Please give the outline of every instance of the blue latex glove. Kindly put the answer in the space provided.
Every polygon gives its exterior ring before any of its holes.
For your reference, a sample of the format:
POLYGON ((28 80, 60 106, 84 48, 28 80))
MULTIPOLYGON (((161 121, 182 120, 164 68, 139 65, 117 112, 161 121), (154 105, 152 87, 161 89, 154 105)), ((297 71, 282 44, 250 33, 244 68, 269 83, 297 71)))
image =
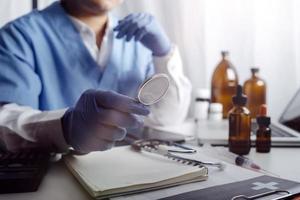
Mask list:
POLYGON ((69 108, 62 118, 62 125, 64 133, 64 136, 68 144, 72 146, 77 152, 84 153, 88 153, 92 151, 101 151, 109 149, 114 145, 115 141, 121 141, 126 135, 126 128, 139 128, 143 123, 141 119, 138 115, 149 115, 149 110, 144 105, 129 97, 110 91, 88 90, 81 95, 81 96, 74 108, 69 108))
POLYGON ((133 38, 135 38, 135 41, 139 41, 145 46, 152 51, 154 56, 164 56, 168 54, 171 48, 171 44, 169 39, 164 30, 153 16, 149 14, 145 13, 140 13, 136 14, 130 14, 122 20, 118 22, 120 23, 113 30, 118 32, 117 37, 118 38, 126 37, 126 40, 129 41, 133 38))

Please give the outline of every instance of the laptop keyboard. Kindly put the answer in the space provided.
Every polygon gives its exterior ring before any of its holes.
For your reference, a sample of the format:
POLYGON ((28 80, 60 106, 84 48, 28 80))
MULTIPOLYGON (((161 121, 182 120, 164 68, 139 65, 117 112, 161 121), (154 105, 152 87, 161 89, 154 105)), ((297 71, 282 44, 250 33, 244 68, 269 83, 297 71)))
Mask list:
POLYGON ((297 137, 293 135, 273 125, 271 125, 272 133, 272 137, 297 137))

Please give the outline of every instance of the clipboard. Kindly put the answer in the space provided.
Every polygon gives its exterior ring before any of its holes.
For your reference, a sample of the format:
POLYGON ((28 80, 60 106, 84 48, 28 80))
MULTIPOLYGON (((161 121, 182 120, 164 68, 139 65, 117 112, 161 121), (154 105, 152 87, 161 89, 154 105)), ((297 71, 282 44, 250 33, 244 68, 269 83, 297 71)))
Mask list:
POLYGON ((177 195, 160 199, 161 200, 178 200, 182 199, 189 200, 208 199, 213 200, 299 200, 295 198, 298 197, 299 199, 300 191, 300 183, 279 178, 264 175, 254 178, 242 181, 221 185, 184 193, 177 195))

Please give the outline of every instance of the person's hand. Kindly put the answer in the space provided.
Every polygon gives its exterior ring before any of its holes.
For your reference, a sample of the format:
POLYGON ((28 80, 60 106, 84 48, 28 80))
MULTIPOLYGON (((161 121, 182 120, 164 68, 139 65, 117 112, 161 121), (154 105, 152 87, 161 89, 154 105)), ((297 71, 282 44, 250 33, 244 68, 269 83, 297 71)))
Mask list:
POLYGON ((137 128, 141 126, 143 122, 138 115, 149 115, 149 110, 144 105, 129 97, 110 91, 88 90, 81 95, 81 96, 74 108, 69 108, 62 118, 62 126, 65 138, 68 144, 73 147, 75 151, 82 153, 88 153, 94 151, 101 151, 109 149, 114 145, 115 141, 121 141, 126 135, 126 128, 137 128))
POLYGON ((133 38, 137 41, 139 41, 145 46, 152 51, 153 55, 158 56, 163 56, 169 53, 171 46, 170 40, 163 29, 157 21, 152 15, 145 13, 140 13, 136 14, 130 14, 122 20, 118 22, 120 23, 113 30, 118 32, 117 37, 118 38, 126 37, 126 40, 129 41, 133 38))

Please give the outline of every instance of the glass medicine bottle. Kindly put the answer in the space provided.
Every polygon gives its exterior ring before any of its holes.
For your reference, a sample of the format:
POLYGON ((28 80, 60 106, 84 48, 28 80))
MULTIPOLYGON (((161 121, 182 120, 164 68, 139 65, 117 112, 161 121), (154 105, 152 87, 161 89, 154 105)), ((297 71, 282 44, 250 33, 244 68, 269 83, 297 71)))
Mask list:
POLYGON ((271 122, 271 118, 268 116, 267 115, 267 106, 265 105, 261 105, 259 114, 256 119, 257 119, 258 129, 256 133, 256 150, 257 152, 266 153, 270 152, 271 144, 271 130, 269 127, 269 126, 271 122))
POLYGON ((239 155, 245 155, 249 153, 251 146, 250 134, 251 132, 251 119, 250 112, 245 106, 247 102, 247 98, 242 92, 242 86, 238 85, 236 94, 232 99, 234 106, 230 111, 229 114, 229 149, 230 151, 239 155))
POLYGON ((265 81, 258 76, 259 70, 259 68, 251 68, 251 72, 252 74, 251 78, 247 80, 244 84, 244 92, 246 96, 247 94, 248 100, 246 107, 250 110, 252 119, 253 118, 254 120, 259 113, 260 107, 262 104, 266 104, 266 85, 265 81))
POLYGON ((229 60, 228 59, 228 54, 230 54, 226 51, 221 52, 222 56, 222 60, 221 61, 217 66, 214 72, 212 78, 211 87, 211 99, 212 103, 221 103, 223 106, 223 118, 227 118, 228 114, 228 112, 232 107, 232 97, 235 93, 238 82, 238 76, 236 70, 229 60))

